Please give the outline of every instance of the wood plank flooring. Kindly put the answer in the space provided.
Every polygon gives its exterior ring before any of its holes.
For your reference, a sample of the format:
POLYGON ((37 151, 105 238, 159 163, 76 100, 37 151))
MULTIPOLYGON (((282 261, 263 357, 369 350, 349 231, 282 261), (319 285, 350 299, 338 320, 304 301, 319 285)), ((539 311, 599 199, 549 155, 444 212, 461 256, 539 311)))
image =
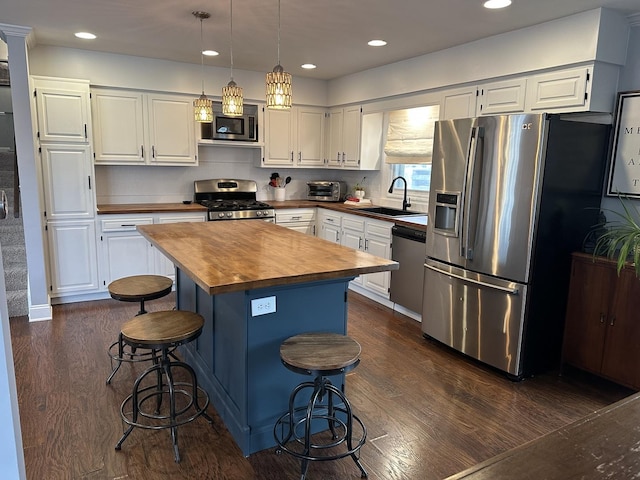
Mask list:
MULTIPOLYGON (((576 371, 544 374, 515 384, 500 374, 422 337, 419 323, 351 292, 349 299, 349 334, 362 345, 361 365, 347 376, 346 390, 355 411, 368 427, 368 438, 361 457, 370 479, 399 480, 442 479, 568 423, 628 395, 631 391, 576 371)), ((182 460, 180 464, 174 463, 169 432, 134 430, 119 452, 113 450, 124 429, 118 411, 141 366, 123 365, 110 386, 104 385, 111 368, 105 349, 116 337, 122 323, 137 313, 137 304, 106 300, 55 306, 53 321, 30 323, 23 316, 10 320, 27 475, 29 480, 160 479, 275 480, 299 479, 299 462, 285 454, 276 455, 271 448, 244 458, 212 407, 208 409, 215 422, 211 427, 202 418, 179 429, 178 439, 182 460)), ((350 458, 337 461, 311 463, 307 478, 311 480, 359 479, 359 471, 350 458)), ((147 303, 150 312, 174 307, 173 295, 147 303)))

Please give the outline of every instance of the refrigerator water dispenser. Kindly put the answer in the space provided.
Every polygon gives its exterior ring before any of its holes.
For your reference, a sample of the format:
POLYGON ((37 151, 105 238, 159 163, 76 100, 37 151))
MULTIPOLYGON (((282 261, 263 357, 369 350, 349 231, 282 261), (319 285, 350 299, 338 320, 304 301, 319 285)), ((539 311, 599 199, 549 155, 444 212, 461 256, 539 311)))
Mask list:
POLYGON ((438 192, 436 195, 435 216, 434 223, 434 231, 443 235, 457 237, 458 235, 458 220, 460 201, 460 192, 450 193, 452 192, 438 192))

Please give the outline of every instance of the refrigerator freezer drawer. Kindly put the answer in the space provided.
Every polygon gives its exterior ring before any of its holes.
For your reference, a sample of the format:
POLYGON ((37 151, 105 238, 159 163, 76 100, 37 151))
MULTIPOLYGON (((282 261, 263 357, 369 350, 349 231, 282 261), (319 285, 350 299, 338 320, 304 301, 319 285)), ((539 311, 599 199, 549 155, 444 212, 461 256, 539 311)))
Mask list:
POLYGON ((479 274, 428 259, 425 264, 422 318, 422 330, 427 335, 463 353, 517 377, 522 376, 521 353, 525 302, 527 289, 525 285, 479 274))

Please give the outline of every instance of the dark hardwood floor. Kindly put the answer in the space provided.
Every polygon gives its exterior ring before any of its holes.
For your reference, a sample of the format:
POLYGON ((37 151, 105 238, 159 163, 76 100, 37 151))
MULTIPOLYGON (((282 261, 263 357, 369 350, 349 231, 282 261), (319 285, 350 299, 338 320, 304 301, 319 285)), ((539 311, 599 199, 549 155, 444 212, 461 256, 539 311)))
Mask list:
MULTIPOLYGON (((346 389, 355 411, 368 427, 368 440, 362 451, 362 461, 371 479, 441 479, 542 435, 630 394, 629 390, 578 372, 549 373, 515 383, 500 374, 421 337, 420 324, 358 295, 349 294, 349 334, 362 344, 362 361, 358 368, 348 375, 346 389)), ((118 453, 113 449, 123 430, 118 410, 141 366, 123 365, 110 386, 104 384, 111 367, 105 349, 115 338, 122 322, 135 315, 138 305, 108 300, 55 306, 53 321, 29 323, 24 316, 10 320, 27 475, 29 480, 108 479, 194 479, 275 480, 299 478, 299 463, 285 454, 277 456, 271 448, 244 458, 211 406, 213 428, 201 419, 179 429, 178 441, 183 462, 174 464, 169 432, 135 430, 118 453)), ((308 480, 359 479, 357 466, 348 458, 337 461, 311 463, 308 480)), ((174 296, 147 303, 149 311, 173 308, 174 296)))

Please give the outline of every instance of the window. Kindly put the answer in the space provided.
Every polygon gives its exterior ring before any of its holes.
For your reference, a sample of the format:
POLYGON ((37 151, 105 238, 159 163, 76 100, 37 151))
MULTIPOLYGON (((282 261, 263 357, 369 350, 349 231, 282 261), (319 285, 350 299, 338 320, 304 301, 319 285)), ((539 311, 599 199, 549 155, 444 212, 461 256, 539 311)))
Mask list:
POLYGON ((390 166, 388 173, 393 177, 401 176, 407 180, 407 189, 413 191, 416 196, 427 196, 430 188, 431 168, 431 160, 433 145, 434 127, 439 115, 439 105, 432 105, 388 112, 385 142, 385 162, 390 166))
POLYGON ((392 164, 392 178, 399 176, 401 176, 405 178, 407 182, 407 189, 425 193, 429 192, 431 172, 431 164, 392 164))

